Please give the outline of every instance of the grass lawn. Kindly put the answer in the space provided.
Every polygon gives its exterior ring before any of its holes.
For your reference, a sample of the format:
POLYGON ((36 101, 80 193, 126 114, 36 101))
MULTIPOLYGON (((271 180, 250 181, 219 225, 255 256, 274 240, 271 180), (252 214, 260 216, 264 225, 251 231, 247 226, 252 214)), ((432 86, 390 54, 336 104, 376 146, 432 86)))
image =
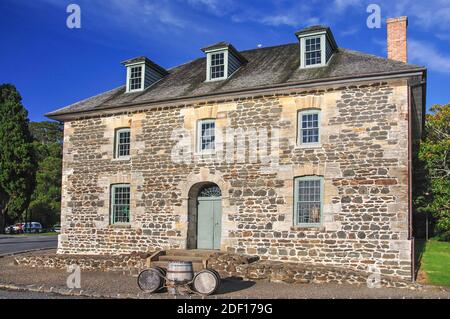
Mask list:
POLYGON ((59 234, 60 233, 52 232, 46 232, 42 233, 34 233, 18 234, 13 235, 16 236, 23 236, 21 237, 26 236, 55 236, 59 234))
POLYGON ((425 283, 435 285, 450 286, 450 242, 441 242, 434 240, 430 240, 425 243, 420 264, 420 270, 419 275, 425 283))

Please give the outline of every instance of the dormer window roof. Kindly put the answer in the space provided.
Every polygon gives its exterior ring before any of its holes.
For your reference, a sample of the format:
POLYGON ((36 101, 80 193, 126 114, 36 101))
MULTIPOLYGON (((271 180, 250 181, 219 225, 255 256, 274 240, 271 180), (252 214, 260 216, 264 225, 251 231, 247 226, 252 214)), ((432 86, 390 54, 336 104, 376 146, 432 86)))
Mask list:
POLYGON ((301 30, 295 33, 300 42, 300 68, 306 68, 326 66, 332 58, 333 54, 337 51, 338 47, 330 28, 325 26, 313 26, 301 30))
POLYGON ((230 43, 224 42, 220 42, 213 45, 203 48, 202 50, 206 55, 206 68, 207 66, 206 75, 206 82, 224 80, 230 77, 234 73, 243 65, 248 62, 230 43))
POLYGON ((126 91, 127 93, 143 91, 166 76, 168 73, 166 70, 149 59, 145 57, 138 57, 136 58, 130 59, 121 63, 126 66, 127 70, 126 91))

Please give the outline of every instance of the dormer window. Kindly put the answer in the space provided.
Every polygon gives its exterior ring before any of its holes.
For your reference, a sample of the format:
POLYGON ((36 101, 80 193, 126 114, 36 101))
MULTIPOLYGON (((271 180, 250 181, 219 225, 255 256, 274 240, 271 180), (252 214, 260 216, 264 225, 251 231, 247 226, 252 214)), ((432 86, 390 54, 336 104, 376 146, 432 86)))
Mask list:
POLYGON ((300 68, 322 67, 328 65, 334 53, 338 49, 334 38, 329 27, 321 26, 312 26, 304 29, 296 33, 300 43, 300 68))
POLYGON ((224 52, 220 53, 211 54, 211 68, 210 66, 211 74, 211 79, 219 79, 224 78, 225 74, 225 66, 224 59, 225 53, 224 52))
POLYGON ((142 91, 146 89, 151 86, 165 77, 168 73, 165 69, 145 57, 140 57, 121 62, 126 66, 127 70, 126 92, 129 93, 142 91))
POLYGON ((202 49, 202 51, 206 53, 206 82, 224 80, 228 78, 234 74, 239 68, 247 62, 247 61, 230 43, 221 42, 216 44, 202 49))
POLYGON ((130 74, 129 87, 129 91, 134 91, 139 90, 143 87, 142 78, 142 66, 136 66, 130 68, 130 74))

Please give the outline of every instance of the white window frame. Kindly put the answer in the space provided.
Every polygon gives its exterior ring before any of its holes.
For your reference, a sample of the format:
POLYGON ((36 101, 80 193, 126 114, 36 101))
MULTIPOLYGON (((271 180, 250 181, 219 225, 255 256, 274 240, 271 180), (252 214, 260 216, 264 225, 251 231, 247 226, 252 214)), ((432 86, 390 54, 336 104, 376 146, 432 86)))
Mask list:
MULTIPOLYGON (((323 223, 323 215, 324 183, 324 178, 321 176, 303 176, 294 178, 294 210, 293 208, 294 215, 294 225, 298 227, 312 228, 317 227, 321 227, 323 223), (299 205, 299 186, 301 181, 319 181, 320 192, 319 209, 320 207, 319 218, 319 223, 300 223, 299 220, 298 203, 299 205)), ((316 202, 315 200, 310 202, 316 202)))
POLYGON ((303 68, 310 68, 326 66, 329 63, 326 60, 326 54, 327 36, 325 32, 320 33, 308 34, 307 36, 301 37, 300 38, 300 67, 303 68), (306 39, 310 39, 312 38, 320 38, 321 40, 321 64, 306 65, 306 39))
POLYGON ((131 93, 136 92, 143 91, 145 87, 145 81, 146 67, 145 63, 137 63, 135 64, 127 65, 127 72, 126 91, 127 93, 131 93), (132 90, 130 86, 131 86, 131 69, 137 67, 141 67, 141 72, 142 70, 141 77, 141 88, 132 90))
POLYGON ((115 136, 114 141, 115 139, 114 146, 114 158, 117 159, 129 159, 131 156, 131 128, 120 128, 115 130, 115 136), (124 133, 122 132, 128 132, 130 135, 130 140, 129 144, 130 146, 129 155, 120 155, 119 153, 120 137, 120 133, 124 133))
POLYGON ((207 72, 206 81, 209 82, 219 81, 224 80, 228 78, 228 54, 229 54, 228 50, 220 49, 220 50, 207 51, 207 72), (211 78, 211 69, 212 55, 215 54, 221 54, 219 53, 224 53, 224 76, 219 78, 211 78))
POLYGON ((299 111, 297 115, 297 145, 304 148, 311 147, 317 147, 321 145, 321 131, 322 127, 321 122, 321 114, 320 110, 306 110, 304 111, 299 111), (303 116, 306 115, 314 115, 317 114, 318 118, 318 141, 316 142, 303 142, 303 135, 302 137, 303 129, 303 116))
POLYGON ((216 141, 217 136, 216 131, 217 127, 216 126, 216 120, 214 119, 202 119, 204 120, 199 120, 197 123, 197 153, 202 154, 208 154, 215 153, 217 144, 217 139, 216 141), (202 124, 208 124, 210 123, 214 123, 214 139, 215 137, 214 144, 214 149, 211 149, 203 150, 202 147, 203 138, 202 133, 202 124))
MULTIPOLYGON (((225 60, 225 53, 223 52, 218 52, 216 53, 212 53, 211 56, 211 63, 209 71, 211 80, 222 79, 226 77, 225 60), (214 77, 213 74, 213 68, 217 68, 218 67, 223 67, 223 75, 214 77), (212 64, 214 61, 215 56, 220 56, 220 55, 222 56, 223 64, 212 65, 212 64)), ((217 73, 219 72, 214 72, 217 73)))
POLYGON ((129 184, 112 184, 110 188, 110 224, 113 225, 129 225, 131 222, 131 185, 129 184), (129 190, 129 197, 130 195, 128 206, 129 206, 128 211, 128 222, 116 222, 115 219, 114 213, 114 209, 116 205, 115 203, 116 189, 118 188, 128 188, 129 190))

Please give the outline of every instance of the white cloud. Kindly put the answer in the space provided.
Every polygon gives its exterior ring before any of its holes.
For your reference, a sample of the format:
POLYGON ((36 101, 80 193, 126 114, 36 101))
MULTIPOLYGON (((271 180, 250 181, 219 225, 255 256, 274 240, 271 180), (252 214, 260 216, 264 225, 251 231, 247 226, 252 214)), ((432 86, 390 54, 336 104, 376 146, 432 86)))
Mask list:
MULTIPOLYGON (((117 28, 128 28, 134 31, 141 29, 147 32, 156 29, 159 31, 169 28, 183 28, 189 24, 192 28, 192 22, 186 21, 172 5, 172 2, 168 0, 110 0, 106 2, 102 1, 77 0, 77 4, 81 7, 82 19, 92 19, 93 25, 101 25, 105 20, 112 21, 117 28)), ((44 0, 46 3, 64 8, 68 4, 58 0, 44 0)))
POLYGON ((364 2, 361 0, 334 0, 333 5, 333 9, 337 10, 337 11, 341 12, 345 10, 349 7, 355 6, 359 6, 364 2))
POLYGON ((450 55, 444 55, 439 52, 432 44, 421 41, 415 40, 413 39, 408 41, 408 52, 410 61, 413 63, 424 65, 428 68, 435 71, 443 73, 450 74, 450 55))
POLYGON ((308 26, 320 24, 320 18, 312 16, 308 17, 309 16, 287 15, 280 14, 278 15, 274 15, 264 16, 255 20, 258 22, 265 25, 274 26, 288 26, 296 28, 303 26, 308 26))
POLYGON ((235 4, 233 0, 187 0, 188 3, 192 6, 198 8, 206 8, 207 10, 215 15, 219 16, 223 16, 231 12, 232 12, 235 7, 235 4))
POLYGON ((345 29, 339 32, 341 36, 349 36, 357 34, 360 30, 358 27, 352 27, 345 29))
POLYGON ((234 13, 231 18, 233 22, 240 23, 248 21, 270 26, 287 26, 295 28, 317 24, 319 24, 322 19, 314 14, 313 13, 315 7, 308 3, 291 2, 285 1, 281 1, 273 4, 271 8, 267 8, 263 11, 255 7, 240 7, 238 12, 234 13))

